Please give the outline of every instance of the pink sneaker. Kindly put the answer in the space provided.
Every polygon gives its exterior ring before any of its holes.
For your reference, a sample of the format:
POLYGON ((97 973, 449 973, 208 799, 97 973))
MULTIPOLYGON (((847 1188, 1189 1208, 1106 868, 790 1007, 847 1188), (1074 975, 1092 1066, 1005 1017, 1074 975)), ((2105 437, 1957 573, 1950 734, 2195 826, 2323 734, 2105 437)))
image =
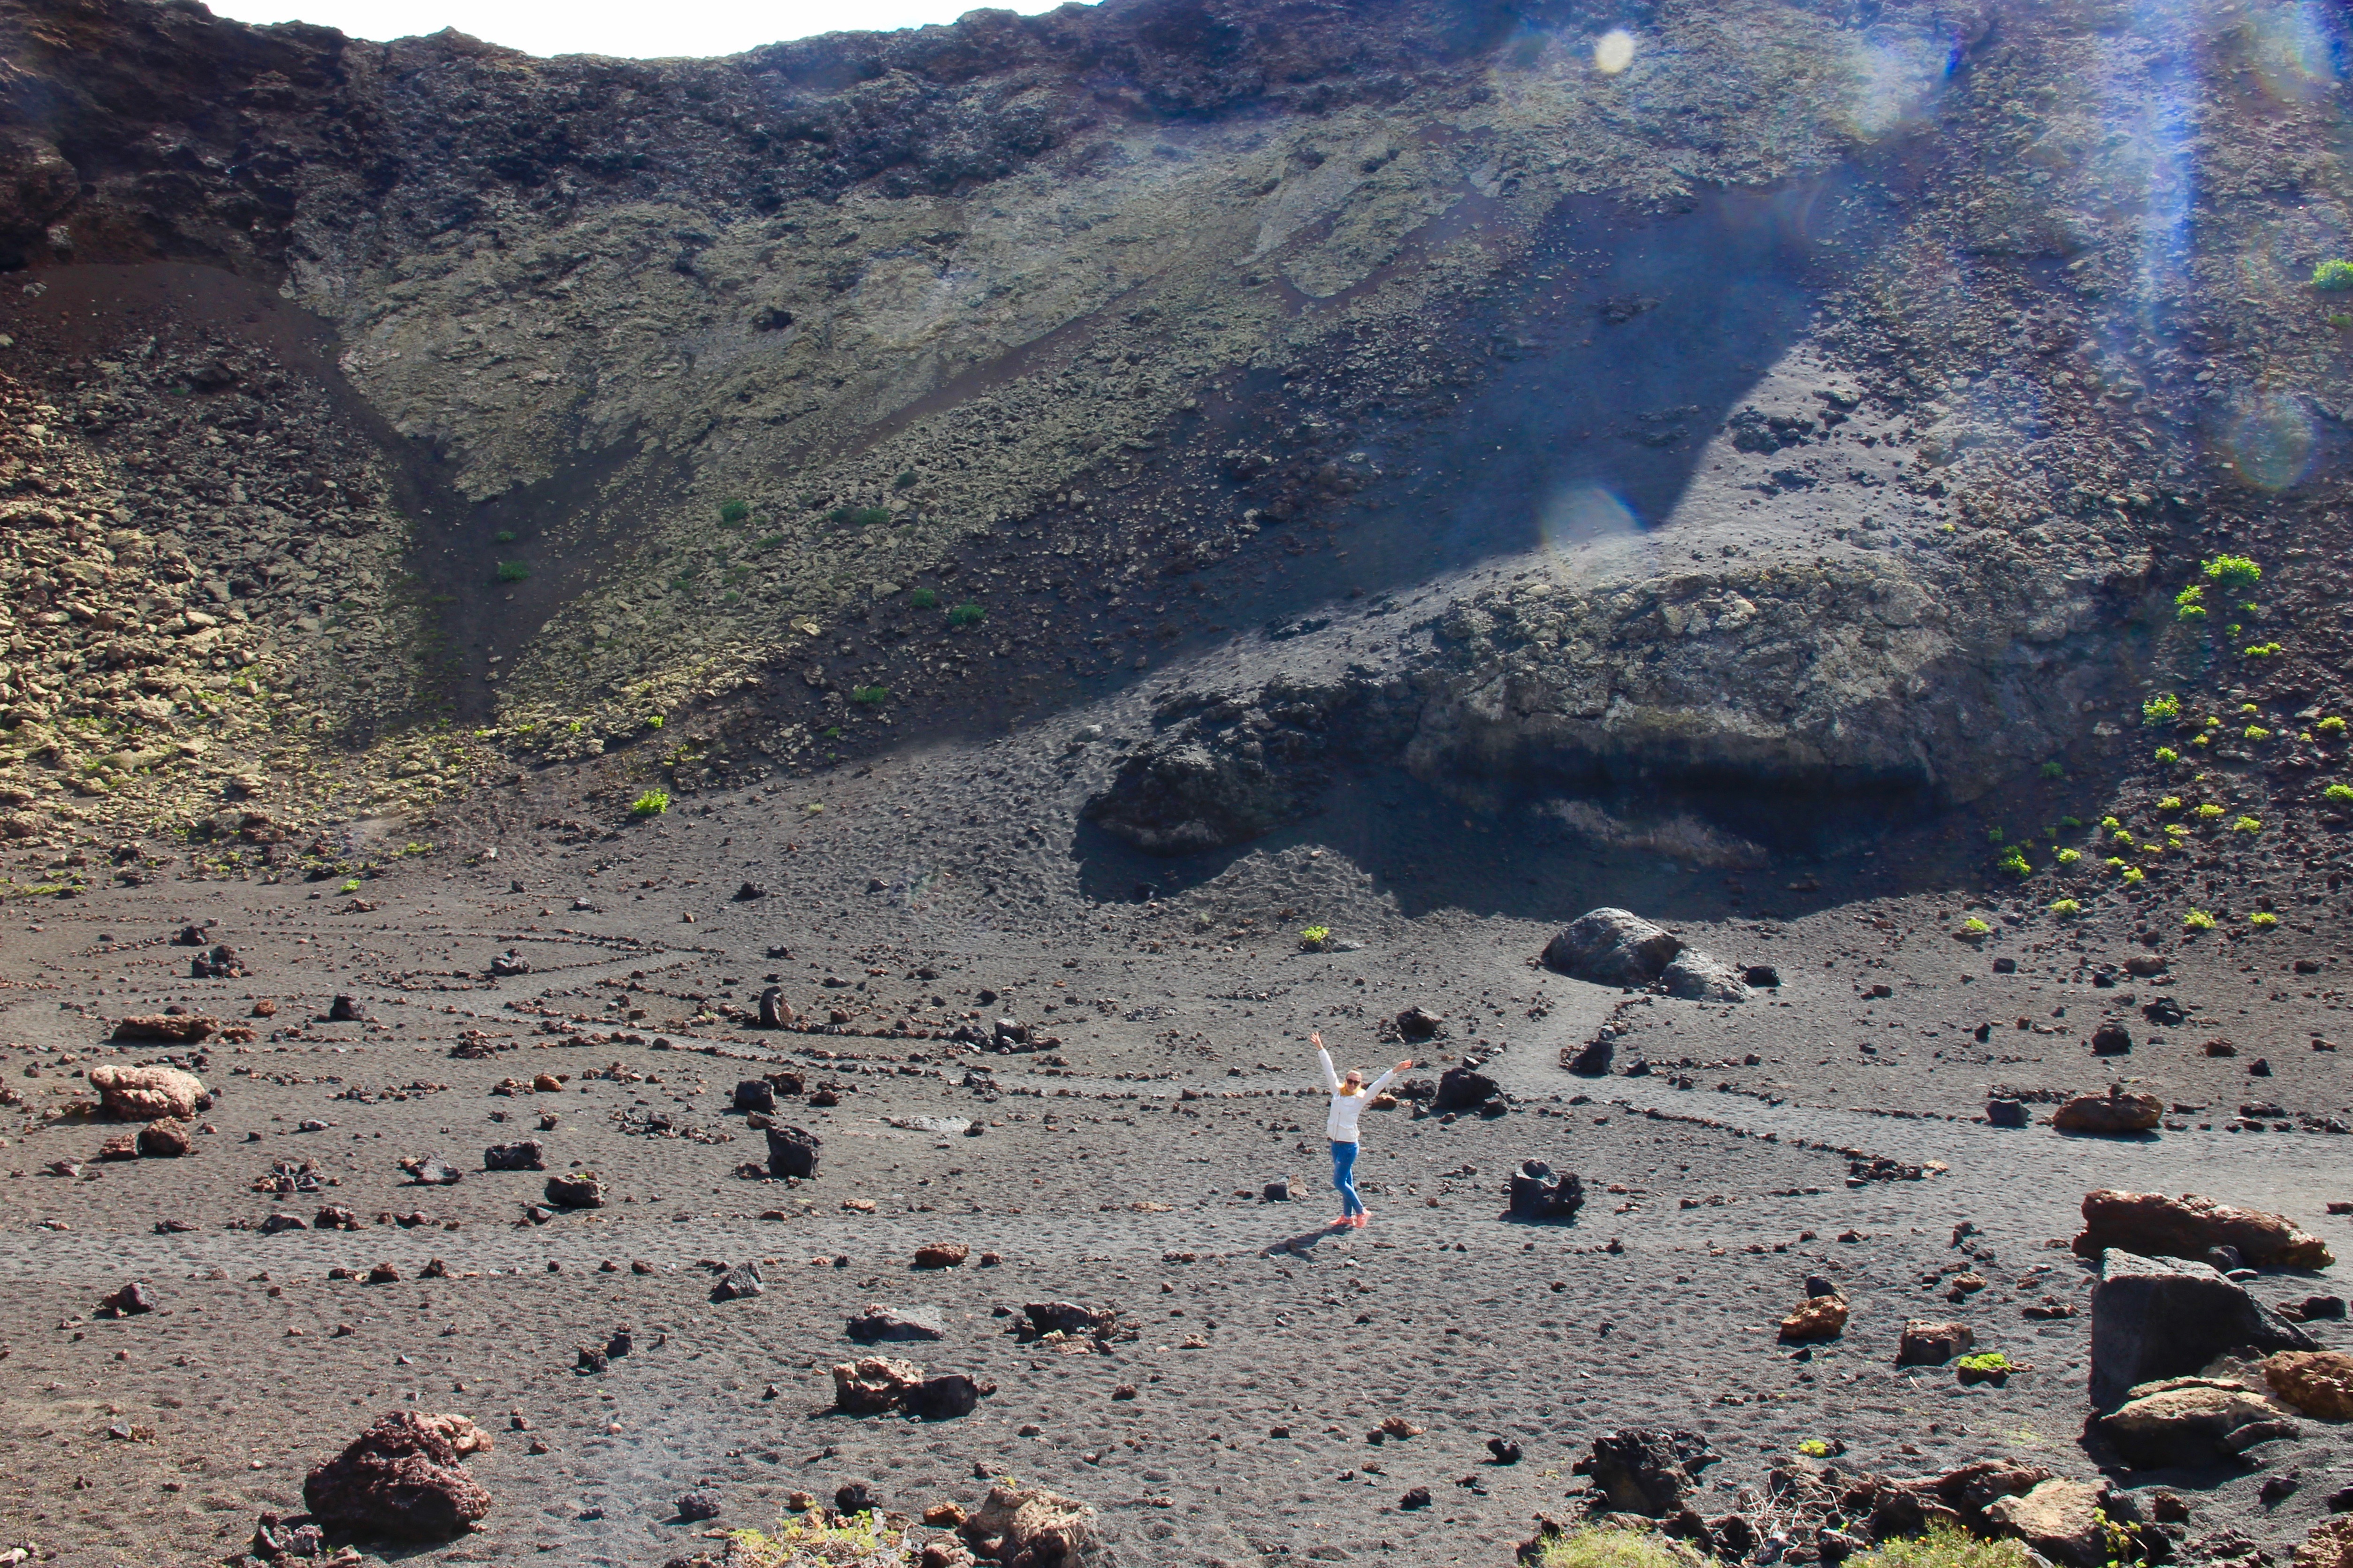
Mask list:
POLYGON ((1360 1213, 1351 1218, 1350 1223, 1354 1228, 1360 1229, 1365 1228, 1368 1220, 1368 1214, 1360 1213))

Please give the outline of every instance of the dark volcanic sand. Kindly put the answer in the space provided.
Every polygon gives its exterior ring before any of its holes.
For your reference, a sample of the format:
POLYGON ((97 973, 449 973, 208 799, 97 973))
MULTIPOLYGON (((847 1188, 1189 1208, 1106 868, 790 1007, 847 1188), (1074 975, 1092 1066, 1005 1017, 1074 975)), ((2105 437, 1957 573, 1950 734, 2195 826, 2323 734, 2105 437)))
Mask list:
MULTIPOLYGON (((1747 874, 1757 889, 1817 882, 1777 920, 1701 918, 1722 874, 1516 840, 1509 820, 1429 815, 1418 847, 1368 870, 1348 808, 1208 865, 1155 868, 1092 842, 1072 816, 1110 759, 1060 754, 1058 732, 695 802, 637 824, 611 799, 501 790, 352 897, 330 882, 171 882, 13 906, 0 946, 8 1111, 0 1520, 58 1563, 198 1563, 239 1551, 260 1509, 299 1509, 302 1476, 385 1409, 464 1412, 498 1438, 472 1468, 497 1501, 481 1531, 412 1562, 658 1563, 694 1544, 671 1500, 699 1487, 723 1500, 718 1525, 770 1523, 787 1492, 867 1479, 886 1509, 981 1496, 980 1472, 1043 1483, 1095 1505, 1131 1563, 1248 1563, 1280 1556, 1503 1563, 1599 1431, 1649 1423, 1706 1432, 1722 1453, 1703 1507, 1721 1512, 1808 1437, 1844 1443, 1846 1466, 1915 1474, 2002 1452, 2084 1476, 2085 1320, 2036 1325, 2019 1305, 2088 1283, 2062 1240, 2088 1186, 2202 1193, 2287 1214, 2341 1246, 2352 1143, 2317 1131, 2222 1131, 2243 1099, 2339 1117, 2348 1099, 2328 977, 2280 973, 2316 936, 2165 944, 2175 979, 2095 991, 2077 965, 2143 951, 2120 926, 2061 931, 2034 915, 1981 951, 1949 937, 1964 898, 1901 890, 1859 854, 1747 874), (100 1046, 112 1019, 171 1004, 235 1021, 264 996, 279 1005, 251 1046, 213 1044, 204 1077, 219 1097, 193 1158, 45 1169, 93 1157, 110 1124, 40 1117, 98 1060, 161 1060, 167 1047, 100 1046), (1320 1027, 1344 1061, 1381 1065, 1405 1053, 1375 1029, 1415 1002, 1449 1016, 1448 1037, 1413 1049, 1437 1067, 1475 1048, 1518 1102, 1501 1121, 1366 1118, 1367 1231, 1316 1239, 1334 1209, 1308 1030, 1320 1027), (1778 963, 1782 991, 1734 1009, 1629 998, 1532 967, 1553 924, 1600 901, 1647 909, 1732 961, 1778 963), (846 1319, 871 1301, 939 1310, 947 1340, 885 1350, 999 1384, 974 1416, 934 1424, 825 1414, 846 1319), (1989 1085, 2088 1089, 2122 1078, 2201 1110, 2141 1142, 1992 1130, 1975 1120, 1989 1085), (778 1108, 826 1139, 819 1177, 796 1186, 733 1176, 764 1144, 728 1105, 752 1064, 794 1064, 844 1089, 838 1109, 778 1108), (699 1008, 753 1005, 770 974, 803 1015, 853 1014, 853 1030, 1017 1017, 1062 1042, 1037 1054, 990 1056, 926 1039, 758 1032, 699 1008), (2031 1371, 1997 1390, 1892 1363, 1904 1319, 1957 1317, 2031 1371), (1142 1332, 1104 1355, 1056 1355, 1018 1343, 995 1310, 1053 1297, 1120 1306, 1142 1332), (481 1148, 528 1135, 606 1179, 610 1206, 528 1224, 542 1176, 481 1172, 481 1148), (1502 1222, 1502 1177, 1528 1155, 1581 1173, 1592 1199, 1576 1226, 1502 1222), (1813 1270, 1839 1279, 1856 1307, 1846 1339, 1799 1360, 1773 1333, 1813 1270), (1579 1079, 1557 1064, 1616 1011, 1650 1076, 1579 1079), (191 982, 173 932, 201 920, 244 958, 249 979, 191 982), (357 1212, 362 1230, 269 1236, 228 1226, 332 1202, 357 1212), (311 1160, 334 1185, 294 1198, 248 1190, 274 1160, 311 1160), (1990 1288, 1961 1307, 1943 1298, 1961 1221, 1990 1288), (1850 1188, 1843 1148, 1947 1170, 1850 1188), (765 1295, 713 1305, 708 1263, 761 1262, 765 1295), (103 1293, 142 1279, 164 1310, 119 1322, 89 1316, 103 1293), (2130 1018, 2136 1052, 2095 1062, 2084 1041, 2104 1008, 2130 1018), (637 1348, 599 1375, 574 1371, 575 1352, 628 1324, 637 1348), (455 1188, 409 1186, 396 1161, 433 1153, 468 1173, 455 1188), (962 1241, 976 1261, 942 1273, 911 1268, 917 1245, 962 1241), (2154 1028, 2136 1008, 2163 994, 2198 1007, 2188 1026, 2154 1028), (492 1084, 546 1071, 568 1078, 560 1093, 491 1097, 492 1084), (893 1127, 908 1116, 977 1117, 979 1138, 893 1127), (1293 934, 1312 920, 1361 948, 1308 955, 1293 934), (369 1023, 312 1024, 337 993, 359 998, 369 1023), (625 1131, 651 1111, 723 1142, 625 1131), (474 1061, 447 1054, 466 1029, 513 1048, 474 1061), (1141 877, 1162 879, 1159 902, 1093 900, 1141 877), (1365 1435, 1389 1415, 1428 1429, 1377 1447, 1365 1435), (492 983, 489 960, 512 946, 534 973, 492 983), (1485 1462, 1490 1436, 1526 1445, 1516 1468, 1485 1462), (1261 1203, 1261 1184, 1287 1174, 1301 1200, 1261 1203), (388 1261, 399 1283, 328 1279, 388 1261)), ((2314 1422, 2265 1454, 2305 1485, 2263 1509, 2253 1472, 2121 1478, 2187 1489, 2194 1539, 2232 1525, 2280 1555, 2320 1514, 2353 1446, 2314 1422)), ((2327 1277, 2274 1275, 2254 1289, 2273 1301, 2343 1289, 2327 1277)))

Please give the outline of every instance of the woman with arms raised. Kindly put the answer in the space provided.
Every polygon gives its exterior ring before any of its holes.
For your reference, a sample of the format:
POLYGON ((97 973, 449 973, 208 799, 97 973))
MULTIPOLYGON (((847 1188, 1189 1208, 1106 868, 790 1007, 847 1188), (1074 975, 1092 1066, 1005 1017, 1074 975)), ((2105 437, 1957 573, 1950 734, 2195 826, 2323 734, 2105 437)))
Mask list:
POLYGON ((1332 1100, 1326 1128, 1334 1162, 1333 1184, 1342 1197, 1343 1211, 1332 1227, 1363 1228, 1367 1216, 1354 1183, 1354 1167, 1358 1152, 1358 1119, 1363 1110, 1395 1077, 1413 1067, 1410 1059, 1405 1060, 1367 1086, 1360 1070, 1351 1068, 1344 1078, 1337 1075, 1319 1032, 1311 1032, 1311 1042, 1316 1047, 1332 1100))

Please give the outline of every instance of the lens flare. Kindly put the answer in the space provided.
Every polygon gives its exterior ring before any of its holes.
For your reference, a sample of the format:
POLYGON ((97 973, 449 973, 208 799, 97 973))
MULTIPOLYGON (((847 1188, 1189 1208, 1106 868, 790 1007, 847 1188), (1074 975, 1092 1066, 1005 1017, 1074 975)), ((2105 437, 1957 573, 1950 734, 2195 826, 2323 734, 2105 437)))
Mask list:
POLYGON ((1554 493, 1542 506, 1537 521, 1540 535, 1546 550, 1564 562, 1585 548, 1617 539, 1637 539, 1644 533, 1639 520, 1624 501, 1602 485, 1588 482, 1569 485, 1554 493))
POLYGON ((2223 437, 2222 447, 2235 473, 2249 487, 2275 493, 2292 489, 2305 476, 2317 441, 2311 418, 2295 398, 2266 395, 2239 415, 2223 437))
POLYGON ((1615 76, 1626 70, 1631 63, 1635 50, 1635 38, 1626 29, 1617 28, 1605 33, 1596 43, 1593 56, 1595 68, 1604 75, 1615 76))
POLYGON ((1875 140, 1924 115, 1941 93, 1961 56, 1960 40, 1946 31, 1874 28, 1852 44, 1847 63, 1852 80, 1844 117, 1848 130, 1862 139, 1875 140))

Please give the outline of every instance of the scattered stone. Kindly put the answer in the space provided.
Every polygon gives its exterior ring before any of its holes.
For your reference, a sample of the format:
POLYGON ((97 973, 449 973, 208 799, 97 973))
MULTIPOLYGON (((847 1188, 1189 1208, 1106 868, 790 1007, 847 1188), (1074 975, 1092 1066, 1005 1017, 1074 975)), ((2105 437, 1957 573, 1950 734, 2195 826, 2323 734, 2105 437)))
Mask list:
POLYGON ((1595 1439, 1588 1468, 1594 1487, 1611 1510, 1662 1518, 1680 1513, 1698 1488, 1697 1472, 1719 1460, 1703 1436, 1686 1431, 1658 1429, 1620 1429, 1595 1439))
POLYGON ((1517 1464, 1524 1457, 1523 1446, 1516 1441, 1502 1437, 1490 1437, 1485 1444, 1495 1464, 1507 1466, 1517 1464))
POLYGON ((137 1135, 137 1152, 142 1158, 174 1158, 187 1155, 193 1151, 192 1124, 185 1121, 164 1119, 149 1122, 137 1135))
POLYGON ((546 1202, 562 1208, 599 1208, 605 1205, 605 1193, 601 1181, 594 1172, 582 1171, 551 1176, 543 1185, 546 1202))
POLYGON ((780 1179, 789 1178, 808 1179, 817 1173, 822 1140, 817 1135, 798 1127, 772 1125, 765 1130, 769 1169, 772 1175, 780 1179))
POLYGON ((1109 1310, 1098 1311, 1077 1303, 1060 1300, 1047 1300, 1029 1303, 1022 1310, 1029 1321, 1031 1333, 1039 1336, 1057 1332, 1068 1335, 1094 1334, 1110 1331, 1116 1324, 1116 1312, 1109 1310))
POLYGON ((674 1506, 677 1518, 688 1522, 699 1522, 716 1518, 723 1510, 718 1498, 709 1491, 698 1490, 686 1493, 675 1500, 674 1506))
POLYGON ((765 1079, 747 1079, 738 1082, 734 1089, 733 1105, 736 1110, 752 1112, 772 1113, 776 1107, 776 1087, 765 1079))
POLYGON ((2094 1055, 2102 1057, 2129 1054, 2133 1047, 2133 1041, 2129 1031, 2122 1023, 2108 1019, 2095 1028, 2091 1037, 2090 1046, 2094 1055))
POLYGON ((488 1493, 459 1466, 465 1456, 491 1449, 491 1439, 464 1416, 397 1411, 382 1415, 336 1458, 312 1470, 304 1483, 304 1499, 311 1513, 329 1527, 406 1539, 439 1540, 452 1538, 486 1515, 491 1503, 488 1493))
POLYGON ((2080 1568, 2104 1568, 2110 1559, 2105 1518, 2101 1507, 2110 1490, 2107 1481, 2085 1482, 2054 1478, 2042 1482, 2022 1496, 1999 1498, 1983 1510, 1989 1521, 2000 1533, 2017 1536, 2048 1559, 2080 1568))
POLYGON ((2129 1465, 2143 1468, 2207 1465, 2239 1455, 2258 1443, 2299 1436, 2298 1428, 2277 1408, 2239 1381, 2183 1375, 2131 1385, 2117 1408, 2095 1419, 2094 1427, 2129 1465))
POLYGON ((2109 1409, 2130 1396, 2128 1390, 2155 1381, 2195 1374, 2225 1352, 2252 1346, 2255 1352, 2313 1351, 2321 1348, 2300 1331, 2261 1306, 2248 1292, 2202 1262, 2162 1262, 2112 1247, 2102 1255, 2101 1278, 2092 1295, 2090 1393, 2094 1405, 2109 1409))
POLYGON ((926 1377, 917 1387, 902 1394, 901 1406, 909 1414, 926 1420, 935 1421, 958 1418, 972 1413, 980 1399, 995 1394, 996 1384, 977 1381, 965 1373, 947 1373, 926 1377))
POLYGON ((366 1022, 362 1006, 354 997, 348 995, 336 995, 332 1000, 326 1017, 327 1022, 366 1022))
POLYGON ((923 1269, 940 1269, 958 1267, 965 1263, 970 1255, 970 1248, 965 1244, 934 1242, 919 1247, 914 1254, 913 1267, 923 1269))
MULTIPOLYGON (((167 1067, 130 1067, 104 1063, 89 1069, 86 1082, 99 1093, 105 1114, 120 1120, 147 1122, 161 1120, 191 1121, 209 1101, 202 1081, 192 1073, 167 1067)), ((166 1021, 177 1024, 185 1020, 174 1018, 166 1021)))
POLYGON ((2165 1103, 2156 1095, 2126 1092, 2120 1085, 2113 1085, 2105 1095, 2078 1095, 2064 1101, 2053 1114, 2052 1125, 2061 1131, 2102 1135, 2121 1135, 2149 1131, 2160 1126, 2165 1103))
POLYGON ((2304 1541, 2295 1547, 2292 1555, 2293 1568, 2353 1568, 2353 1518, 2339 1518, 2322 1521, 2316 1524, 2304 1541))
POLYGON ((544 1169, 544 1150, 537 1140, 525 1140, 505 1144, 490 1146, 484 1150, 483 1167, 486 1172, 538 1171, 544 1169))
POLYGON ((2295 1351, 2273 1353, 2262 1363, 2265 1382, 2279 1399, 2305 1415, 2330 1421, 2353 1420, 2353 1355, 2340 1351, 2295 1351))
POLYGON ((532 973, 532 967, 528 961, 513 950, 494 956, 489 967, 490 975, 499 978, 519 977, 532 973))
POLYGON ((1523 1163, 1509 1179, 1507 1217, 1534 1222, 1547 1223, 1573 1221, 1586 1200, 1580 1177, 1571 1173, 1555 1173, 1546 1162, 1532 1158, 1523 1163))
POLYGON ((2029 1112, 2025 1104, 2015 1100, 1997 1099, 1989 1101, 1986 1108, 1986 1117, 1989 1125, 2000 1128, 2019 1129, 2029 1125, 2029 1112))
POLYGON ((1462 1111, 1482 1106, 1497 1096, 1500 1090, 1494 1079, 1478 1071, 1468 1060, 1461 1064, 1449 1068, 1440 1076, 1431 1108, 1438 1112, 1462 1111))
POLYGON ((1102 1534, 1092 1508, 1039 1488, 1018 1489, 993 1485, 985 1501, 959 1529, 963 1539, 983 1561, 1029 1564, 1038 1568, 1111 1568, 1113 1554, 1102 1534))
POLYGON ((1827 1341, 1840 1337, 1849 1321, 1850 1306, 1843 1295, 1834 1289, 1810 1295, 1780 1321, 1779 1332, 1783 1340, 1799 1342, 1827 1341))
POLYGON ((940 1341, 946 1337, 945 1328, 935 1314, 872 1304, 847 1322, 847 1336, 861 1342, 940 1341))
MULTIPOLYGON (((117 1043, 159 1043, 185 1045, 201 1043, 222 1027, 216 1019, 192 1014, 168 1014, 126 1017, 118 1021, 111 1037, 117 1043)), ((169 1068, 136 1068, 111 1066, 92 1069, 93 1087, 99 1071, 118 1075, 162 1074, 178 1071, 169 1068)), ((135 1116, 174 1113, 168 1110, 120 1113, 135 1116)))
POLYGON ((747 1260, 727 1269, 713 1287, 709 1299, 715 1303, 759 1296, 764 1293, 765 1286, 757 1266, 747 1260))
POLYGON ((402 1160, 399 1166, 409 1174, 412 1184, 433 1186, 449 1186, 457 1184, 462 1180, 462 1173, 454 1166, 436 1156, 402 1160))
POLYGON ((1264 1184, 1261 1190, 1262 1202, 1291 1202, 1293 1196, 1290 1183, 1286 1177, 1264 1184))
POLYGON ((2096 1188, 2085 1195, 2081 1205, 2086 1226, 2071 1243, 2074 1253, 2088 1259, 2112 1248, 2140 1255, 2198 1258, 2217 1245, 2233 1247, 2251 1266, 2325 1268, 2334 1263, 2333 1254, 2324 1240, 2302 1230, 2283 1215, 2224 1205, 2195 1194, 2178 1198, 2096 1188))
POLYGON ((1935 1322, 1914 1321, 1905 1323, 1900 1338, 1896 1365, 1941 1365, 1971 1352, 1975 1345, 1974 1332, 1968 1325, 1956 1322, 1935 1322))
POLYGON ((1418 1005, 1403 1010, 1396 1015, 1394 1021, 1399 1036, 1408 1041, 1422 1041, 1437 1037, 1445 1025, 1444 1016, 1418 1005))
POLYGON ((860 1358, 851 1363, 838 1364, 832 1368, 836 1407, 849 1414, 875 1414, 897 1407, 908 1393, 923 1384, 924 1378, 921 1369, 902 1359, 880 1356, 860 1358))
POLYGON ((97 1310, 100 1315, 114 1318, 140 1315, 153 1310, 153 1299, 143 1282, 133 1281, 124 1285, 102 1299, 97 1310))

